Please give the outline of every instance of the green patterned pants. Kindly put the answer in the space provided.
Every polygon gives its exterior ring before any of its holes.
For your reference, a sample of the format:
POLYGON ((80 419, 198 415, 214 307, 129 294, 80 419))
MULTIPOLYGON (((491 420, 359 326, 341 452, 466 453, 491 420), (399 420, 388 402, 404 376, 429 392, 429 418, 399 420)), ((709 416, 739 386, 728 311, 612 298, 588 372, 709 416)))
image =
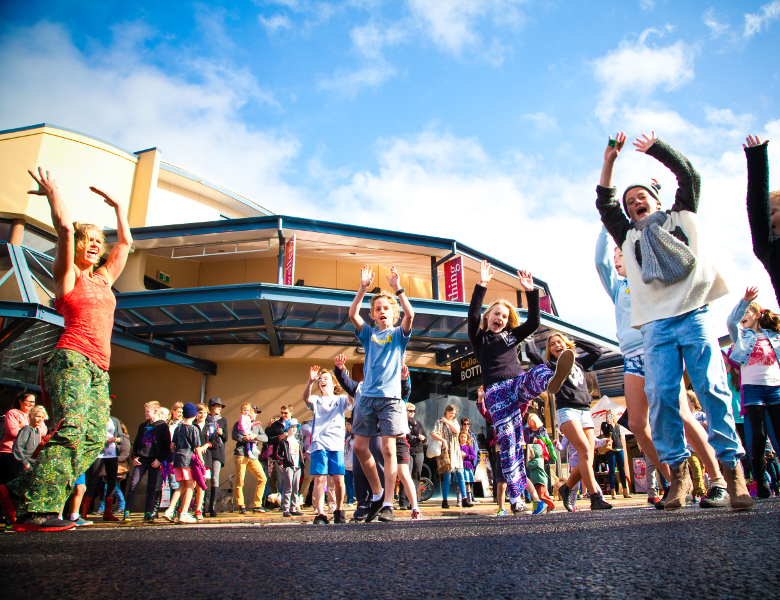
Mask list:
POLYGON ((103 447, 110 410, 108 391, 109 375, 79 352, 57 348, 44 364, 43 376, 45 389, 51 400, 52 408, 52 427, 63 420, 62 424, 40 453, 33 469, 8 483, 9 490, 21 500, 17 515, 21 520, 31 513, 59 513, 70 495, 76 479, 90 467, 103 447))

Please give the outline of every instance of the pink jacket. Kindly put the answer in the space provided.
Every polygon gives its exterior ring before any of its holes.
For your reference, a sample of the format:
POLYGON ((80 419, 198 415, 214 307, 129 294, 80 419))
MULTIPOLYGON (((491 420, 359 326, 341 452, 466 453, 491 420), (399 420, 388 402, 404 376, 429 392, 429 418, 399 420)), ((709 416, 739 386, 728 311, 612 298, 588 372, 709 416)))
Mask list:
POLYGON ((29 413, 25 413, 18 409, 11 409, 6 413, 5 428, 5 434, 0 445, 0 453, 11 453, 14 442, 21 427, 29 425, 29 413))

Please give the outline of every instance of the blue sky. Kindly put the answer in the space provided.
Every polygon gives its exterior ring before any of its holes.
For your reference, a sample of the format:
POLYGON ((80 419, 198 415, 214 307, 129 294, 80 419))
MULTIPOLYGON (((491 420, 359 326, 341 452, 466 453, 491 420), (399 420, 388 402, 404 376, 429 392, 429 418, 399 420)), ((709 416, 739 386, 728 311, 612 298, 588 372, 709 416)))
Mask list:
MULTIPOLYGON (((131 150, 158 146, 165 160, 199 173, 278 212, 453 237, 534 273, 550 283, 563 317, 608 335, 615 333, 611 308, 596 279, 591 257, 599 224, 593 201, 607 135, 624 129, 632 139, 650 128, 689 156, 703 176, 702 221, 712 234, 712 250, 734 293, 755 282, 765 291, 759 300, 776 307, 767 278, 751 252, 744 206, 745 172, 741 142, 749 132, 780 141, 780 43, 780 1, 680 3, 652 0, 617 3, 543 3, 508 0, 434 0, 320 2, 303 0, 259 1, 224 5, 188 3, 50 2, 4 3, 0 9, 0 129, 47 121, 90 134, 131 150)), ((656 176, 671 199, 675 181, 650 158, 625 151, 616 169, 617 186, 656 176)), ((737 298, 736 293, 714 306, 718 319, 724 318, 737 298)), ((778 184, 779 153, 770 145, 774 189, 778 184)))

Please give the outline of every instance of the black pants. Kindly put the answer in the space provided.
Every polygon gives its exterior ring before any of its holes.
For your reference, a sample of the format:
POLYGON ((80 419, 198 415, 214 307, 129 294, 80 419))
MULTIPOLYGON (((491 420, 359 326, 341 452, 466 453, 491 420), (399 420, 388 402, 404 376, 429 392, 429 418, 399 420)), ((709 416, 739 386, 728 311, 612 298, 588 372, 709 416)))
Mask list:
MULTIPOLYGON (((366 508, 370 505, 372 498, 372 491, 358 458, 354 455, 353 464, 353 475, 356 501, 358 508, 366 508)), ((382 449, 382 440, 381 436, 370 437, 369 448, 375 461, 380 481, 384 483, 384 467, 382 449)))
POLYGON ((107 486, 104 498, 113 498, 115 493, 117 481, 118 459, 116 456, 111 458, 97 458, 88 470, 86 476, 86 497, 94 498, 99 496, 102 489, 107 486), (100 473, 103 467, 105 467, 105 481, 101 478, 100 473))
POLYGON ((5 484, 17 477, 17 465, 19 464, 14 457, 13 453, 9 452, 2 452, 0 455, 0 484, 5 484))
POLYGON ((754 464, 759 459, 764 456, 767 437, 768 437, 766 421, 767 412, 768 414, 776 437, 780 431, 780 406, 776 405, 771 406, 759 405, 745 407, 752 429, 752 442, 751 447, 754 464))
MULTIPOLYGON (((419 498, 420 481, 422 472, 422 468, 424 460, 424 455, 421 451, 410 455, 410 469, 411 477, 413 481, 419 498)), ((411 503, 407 500, 405 488, 402 484, 399 489, 399 505, 404 506, 411 503)))

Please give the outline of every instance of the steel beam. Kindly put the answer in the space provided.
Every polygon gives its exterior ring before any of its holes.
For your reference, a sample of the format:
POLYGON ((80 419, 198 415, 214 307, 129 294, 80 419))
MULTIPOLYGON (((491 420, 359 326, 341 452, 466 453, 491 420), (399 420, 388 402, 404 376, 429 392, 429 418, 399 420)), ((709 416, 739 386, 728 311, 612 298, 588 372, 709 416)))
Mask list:
POLYGON ((212 375, 216 375, 217 369, 217 365, 211 361, 197 358, 186 353, 169 348, 159 343, 151 342, 123 332, 115 328, 112 332, 111 343, 121 347, 166 361, 181 366, 212 375))
POLYGON ((4 350, 20 337, 36 322, 34 319, 24 318, 18 318, 14 320, 0 332, 0 353, 4 350))
POLYGON ((261 308, 266 329, 266 333, 271 347, 271 356, 282 356, 284 353, 284 346, 278 336, 273 319, 272 310, 269 301, 263 301, 259 303, 261 308))

